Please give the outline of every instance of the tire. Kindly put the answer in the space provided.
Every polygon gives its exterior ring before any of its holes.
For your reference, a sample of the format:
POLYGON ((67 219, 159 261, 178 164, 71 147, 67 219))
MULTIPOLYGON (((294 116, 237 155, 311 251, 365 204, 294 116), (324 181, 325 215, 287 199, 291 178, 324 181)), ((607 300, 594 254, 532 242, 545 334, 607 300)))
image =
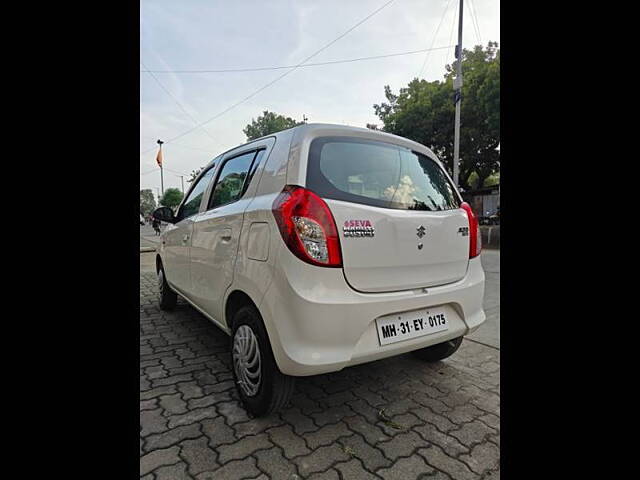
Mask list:
POLYGON ((158 272, 158 286, 159 306, 161 310, 166 311, 170 311, 174 309, 176 305, 177 301, 177 295, 171 288, 167 282, 164 271, 163 266, 161 265, 158 272))
POLYGON ((420 349, 412 352, 414 356, 415 356, 426 362, 435 362, 447 358, 457 351, 461 344, 463 337, 461 336, 451 340, 438 344, 420 349))
POLYGON ((277 411, 288 404, 294 390, 295 378, 281 373, 276 364, 266 330, 259 312, 252 306, 244 306, 238 310, 233 319, 233 326, 231 338, 231 352, 232 368, 237 390, 244 407, 251 416, 256 417, 264 416, 277 411), (257 345, 257 356, 254 345, 257 345))

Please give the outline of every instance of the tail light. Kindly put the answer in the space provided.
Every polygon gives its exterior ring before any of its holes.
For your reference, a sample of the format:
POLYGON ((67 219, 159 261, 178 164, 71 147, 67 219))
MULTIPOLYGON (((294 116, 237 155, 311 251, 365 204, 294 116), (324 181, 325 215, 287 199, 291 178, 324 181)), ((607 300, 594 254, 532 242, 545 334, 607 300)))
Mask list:
POLYGON ((463 202, 460 207, 466 211, 469 222, 470 243, 469 258, 474 258, 478 256, 481 252, 481 246, 482 242, 480 228, 478 220, 468 203, 463 202))
POLYGON ((312 265, 328 267, 342 267, 342 260, 337 228, 333 217, 327 205, 321 198, 311 191, 299 186, 287 185, 274 201, 272 210, 284 242, 292 253, 302 260, 312 265))

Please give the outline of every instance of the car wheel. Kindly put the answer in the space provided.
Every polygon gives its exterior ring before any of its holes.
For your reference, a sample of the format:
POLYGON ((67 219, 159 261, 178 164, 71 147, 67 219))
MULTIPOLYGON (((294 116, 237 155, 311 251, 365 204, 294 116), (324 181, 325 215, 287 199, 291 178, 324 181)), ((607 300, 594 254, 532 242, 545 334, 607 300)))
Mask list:
POLYGON ((171 289, 166 280, 164 271, 161 265, 158 272, 158 283, 159 305, 161 310, 169 311, 174 309, 176 305, 177 301, 177 294, 171 289))
POLYGON ((461 336, 451 340, 435 345, 411 352, 417 357, 424 361, 430 362, 434 362, 442 360, 450 356, 457 351, 461 344, 463 337, 461 336))
POLYGON ((234 315, 231 342, 231 350, 234 380, 243 405, 249 414, 255 417, 263 416, 281 409, 289 402, 294 388, 295 378, 281 373, 276 364, 265 327, 258 311, 252 306, 244 306, 234 315))

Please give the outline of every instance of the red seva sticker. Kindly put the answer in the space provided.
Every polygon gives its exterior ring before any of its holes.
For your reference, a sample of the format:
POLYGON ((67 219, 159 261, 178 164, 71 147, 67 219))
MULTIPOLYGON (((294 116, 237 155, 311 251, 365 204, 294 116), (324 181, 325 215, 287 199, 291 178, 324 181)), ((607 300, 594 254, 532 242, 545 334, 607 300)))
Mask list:
POLYGON ((344 223, 344 227, 348 228, 351 227, 372 227, 371 221, 369 220, 346 220, 344 223))
POLYGON ((375 230, 370 220, 345 220, 343 227, 343 233, 344 237, 374 237, 375 234, 375 230))

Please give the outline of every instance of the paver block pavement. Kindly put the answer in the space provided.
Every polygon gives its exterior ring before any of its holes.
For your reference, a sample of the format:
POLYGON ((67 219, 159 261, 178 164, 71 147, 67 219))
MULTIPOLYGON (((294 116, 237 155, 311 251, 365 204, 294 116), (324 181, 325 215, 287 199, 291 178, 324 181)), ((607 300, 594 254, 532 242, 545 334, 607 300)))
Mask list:
POLYGON ((228 337, 180 298, 174 312, 161 312, 157 306, 155 272, 142 272, 140 278, 140 478, 157 480, 165 478, 226 479, 308 479, 373 478, 410 480, 419 478, 470 479, 499 478, 500 410, 500 350, 466 340, 453 356, 442 362, 426 364, 408 354, 346 369, 340 372, 298 379, 291 403, 280 412, 258 419, 251 419, 241 406, 232 379, 228 337))

